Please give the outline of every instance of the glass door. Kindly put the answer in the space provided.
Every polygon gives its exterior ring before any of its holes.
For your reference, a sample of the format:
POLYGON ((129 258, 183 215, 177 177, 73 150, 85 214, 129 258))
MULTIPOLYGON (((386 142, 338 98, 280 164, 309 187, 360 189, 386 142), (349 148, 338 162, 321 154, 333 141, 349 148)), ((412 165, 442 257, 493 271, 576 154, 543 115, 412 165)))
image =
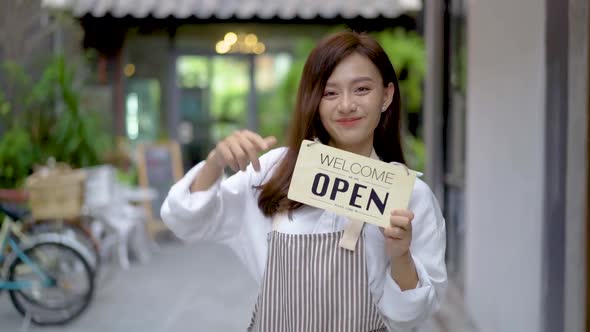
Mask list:
POLYGON ((181 145, 185 169, 188 169, 200 161, 206 159, 208 151, 212 149, 215 143, 237 129, 246 127, 249 86, 249 65, 247 59, 241 56, 225 55, 208 56, 204 55, 184 55, 177 58, 177 71, 179 95, 179 107, 180 121, 178 137, 181 145))

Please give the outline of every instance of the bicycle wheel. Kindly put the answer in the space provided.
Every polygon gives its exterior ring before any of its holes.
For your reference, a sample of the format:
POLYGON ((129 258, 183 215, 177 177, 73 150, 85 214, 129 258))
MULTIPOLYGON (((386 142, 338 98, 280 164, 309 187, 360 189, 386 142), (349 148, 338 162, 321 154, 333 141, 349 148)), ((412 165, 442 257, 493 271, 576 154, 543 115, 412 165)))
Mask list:
POLYGON ((24 231, 30 234, 35 235, 51 232, 57 232, 71 237, 82 244, 93 257, 85 257, 89 262, 95 275, 98 275, 98 269, 100 268, 101 260, 99 246, 98 242, 94 238, 89 230, 83 224, 72 221, 54 220, 47 219, 45 220, 37 220, 25 224, 24 231))
POLYGON ((17 257, 12 263, 9 269, 8 280, 13 281, 29 281, 34 286, 29 288, 9 291, 10 298, 18 312, 23 316, 28 315, 33 323, 40 325, 62 325, 76 318, 86 310, 92 299, 94 291, 94 277, 91 267, 81 254, 74 249, 61 243, 53 242, 41 242, 24 251, 25 255, 42 271, 53 281, 51 285, 45 286, 41 277, 31 266, 17 257))

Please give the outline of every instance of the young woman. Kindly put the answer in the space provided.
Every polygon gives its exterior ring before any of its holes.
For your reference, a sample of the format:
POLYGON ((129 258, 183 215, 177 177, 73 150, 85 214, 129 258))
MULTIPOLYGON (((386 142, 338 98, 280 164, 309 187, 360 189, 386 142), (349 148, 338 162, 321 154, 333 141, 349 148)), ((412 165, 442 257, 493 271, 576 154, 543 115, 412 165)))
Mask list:
POLYGON ((387 162, 404 162, 400 138, 400 95, 394 68, 380 45, 368 35, 351 32, 343 32, 329 36, 318 43, 307 59, 300 84, 287 147, 272 149, 258 158, 258 153, 270 149, 277 141, 272 137, 263 137, 246 130, 234 133, 217 144, 206 160, 197 165, 172 187, 161 211, 162 218, 177 236, 184 239, 206 239, 218 241, 230 246, 259 284, 259 294, 249 331, 319 331, 323 332, 406 331, 420 324, 437 308, 447 281, 444 259, 445 245, 445 229, 444 220, 435 197, 426 184, 417 178, 408 209, 391 211, 390 226, 385 229, 366 223, 354 251, 341 248, 338 242, 349 219, 334 213, 289 200, 287 194, 300 145, 303 139, 317 139, 323 144, 387 162), (222 180, 223 169, 228 166, 239 173, 222 180))

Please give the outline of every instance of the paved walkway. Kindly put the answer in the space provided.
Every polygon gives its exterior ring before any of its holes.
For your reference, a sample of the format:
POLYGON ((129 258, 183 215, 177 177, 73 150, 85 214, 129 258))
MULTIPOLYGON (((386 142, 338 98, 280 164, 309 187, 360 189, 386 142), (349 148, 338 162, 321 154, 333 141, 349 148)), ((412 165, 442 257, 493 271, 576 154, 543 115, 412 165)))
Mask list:
MULTIPOLYGON (((226 247, 208 243, 183 245, 177 241, 163 244, 161 249, 148 264, 141 265, 136 263, 127 271, 115 269, 110 279, 98 286, 97 293, 93 302, 86 313, 77 320, 64 327, 41 328, 33 326, 23 330, 21 317, 12 306, 7 294, 0 295, 0 332, 33 331, 58 332, 181 332, 212 331, 243 332, 249 322, 251 309, 256 298, 256 288, 253 279, 247 274, 234 255, 226 247)), ((461 305, 445 306, 444 310, 427 324, 420 332, 471 332, 465 320, 457 318, 454 312, 461 305)))

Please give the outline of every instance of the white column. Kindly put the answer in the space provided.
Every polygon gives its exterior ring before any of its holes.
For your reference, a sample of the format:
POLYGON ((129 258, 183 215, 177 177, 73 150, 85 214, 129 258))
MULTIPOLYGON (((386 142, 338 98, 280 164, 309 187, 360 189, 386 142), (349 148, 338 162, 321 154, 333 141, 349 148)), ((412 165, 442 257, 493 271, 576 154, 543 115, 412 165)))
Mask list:
POLYGON ((473 0, 468 2, 468 77, 466 155, 466 248, 465 294, 468 308, 481 332, 508 332, 541 331, 542 257, 543 204, 545 145, 545 0, 501 0, 489 1, 473 0))

